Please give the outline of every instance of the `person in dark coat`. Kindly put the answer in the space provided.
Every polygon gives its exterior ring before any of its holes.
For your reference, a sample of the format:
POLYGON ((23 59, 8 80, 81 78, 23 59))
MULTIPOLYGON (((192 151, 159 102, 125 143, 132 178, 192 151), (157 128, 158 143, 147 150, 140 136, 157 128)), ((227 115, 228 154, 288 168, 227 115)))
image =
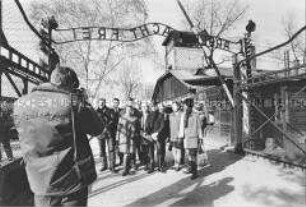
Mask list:
POLYGON ((147 124, 149 115, 151 114, 150 109, 148 103, 143 103, 142 106, 142 115, 140 121, 140 126, 141 144, 141 148, 143 163, 145 166, 144 170, 147 171, 149 170, 149 166, 150 160, 148 153, 149 153, 149 145, 154 143, 152 139, 148 134, 147 124))
MULTIPOLYGON (((110 108, 111 125, 110 126, 111 135, 113 140, 116 140, 117 127, 119 122, 119 119, 123 112, 123 110, 119 107, 120 105, 120 100, 117 98, 113 98, 112 104, 112 108, 110 108)), ((120 160, 119 165, 122 165, 123 163, 123 154, 118 151, 120 150, 117 150, 117 145, 119 144, 115 143, 115 154, 118 153, 117 154, 120 160)), ((114 159, 116 162, 116 154, 114 157, 114 159)))
POLYGON ((165 165, 166 147, 166 143, 168 142, 170 135, 170 131, 169 114, 169 109, 164 106, 163 104, 159 104, 159 112, 163 115, 164 121, 163 121, 164 123, 162 129, 158 138, 157 145, 157 153, 159 165, 159 171, 165 172, 165 165))
POLYGON ((162 145, 164 138, 162 132, 164 128, 164 114, 160 113, 156 102, 151 103, 151 112, 148 118, 147 125, 147 131, 148 135, 152 138, 153 142, 148 145, 149 151, 149 155, 150 161, 148 173, 152 173, 154 170, 154 149, 156 148, 157 152, 158 162, 158 170, 163 172, 164 170, 164 165, 163 167, 164 162, 164 158, 162 150, 163 149, 162 145))
POLYGON ((129 105, 127 105, 125 110, 125 114, 120 117, 117 129, 117 132, 116 139, 118 143, 119 147, 119 151, 123 154, 124 154, 124 168, 122 173, 123 177, 130 173, 130 169, 131 165, 134 170, 135 170, 134 162, 130 162, 133 158, 132 156, 135 152, 135 140, 137 137, 137 131, 139 131, 140 123, 139 125, 139 120, 134 114, 134 110, 133 106, 129 105))
MULTIPOLYGON (((140 126, 136 128, 139 129, 136 133, 135 144, 135 153, 133 154, 133 158, 134 164, 136 168, 137 169, 138 169, 138 165, 136 163, 137 159, 136 156, 138 156, 138 160, 139 160, 141 164, 144 164, 144 157, 143 152, 141 148, 142 138, 140 134, 140 126)), ((141 107, 141 103, 138 101, 136 102, 132 99, 134 110, 134 114, 137 118, 138 120, 139 125, 142 116, 141 107)))
POLYGON ((88 139, 86 135, 96 136, 102 132, 102 124, 98 116, 91 105, 87 102, 86 97, 80 90, 77 90, 79 83, 76 73, 71 69, 67 67, 58 67, 52 72, 50 83, 44 83, 37 87, 30 93, 18 99, 14 104, 14 123, 19 134, 21 148, 28 178, 31 189, 34 195, 35 206, 86 206, 88 198, 88 186, 93 183, 97 177, 93 155, 88 139), (75 155, 80 162, 82 167, 78 170, 75 166, 75 155), (75 130, 76 139, 74 139, 73 127, 75 130), (74 116, 74 127, 72 120, 74 116))
POLYGON ((112 119, 112 114, 111 109, 109 109, 106 105, 106 99, 102 98, 100 98, 98 102, 98 107, 97 112, 99 116, 103 123, 102 124, 104 127, 103 132, 98 136, 100 151, 100 156, 102 159, 102 166, 100 170, 100 171, 104 171, 108 169, 113 172, 116 172, 115 168, 116 156, 116 145, 115 136, 116 135, 112 134, 114 126, 113 120, 114 121, 115 121, 113 117, 112 119))
MULTIPOLYGON (((1 104, 0 113, 0 124, 1 122, 0 129, 0 142, 3 146, 4 150, 9 161, 13 161, 14 159, 12 150, 10 144, 10 140, 9 131, 13 124, 12 117, 10 114, 6 101, 5 101, 1 104)), ((0 162, 1 164, 2 156, 1 147, 0 149, 0 162)))

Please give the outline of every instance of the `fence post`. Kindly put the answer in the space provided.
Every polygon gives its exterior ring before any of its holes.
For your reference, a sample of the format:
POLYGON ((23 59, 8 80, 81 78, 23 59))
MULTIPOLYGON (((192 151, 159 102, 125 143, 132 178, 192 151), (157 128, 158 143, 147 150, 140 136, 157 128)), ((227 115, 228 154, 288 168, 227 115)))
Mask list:
POLYGON ((231 139, 231 145, 235 147, 235 152, 240 154, 243 153, 242 138, 242 102, 241 95, 238 93, 241 93, 241 75, 240 64, 238 64, 238 56, 236 53, 233 57, 233 70, 234 78, 233 76, 234 81, 233 92, 234 105, 233 112, 233 131, 231 139))

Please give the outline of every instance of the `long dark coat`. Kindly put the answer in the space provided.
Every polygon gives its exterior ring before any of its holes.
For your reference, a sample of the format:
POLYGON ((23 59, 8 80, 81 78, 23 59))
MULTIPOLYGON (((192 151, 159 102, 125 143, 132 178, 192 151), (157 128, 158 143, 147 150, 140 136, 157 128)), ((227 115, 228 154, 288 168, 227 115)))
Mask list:
POLYGON ((162 133, 164 129, 165 123, 165 121, 164 114, 163 114, 158 111, 154 111, 149 114, 148 119, 146 125, 147 125, 146 128, 148 134, 151 135, 154 133, 158 133, 158 140, 164 141, 165 139, 164 133, 163 135, 162 133))
POLYGON ((98 115, 102 122, 102 126, 104 127, 102 133, 97 137, 100 139, 107 139, 114 138, 115 140, 115 137, 112 137, 112 126, 113 124, 112 113, 111 109, 105 106, 102 108, 98 108, 97 111, 98 115))

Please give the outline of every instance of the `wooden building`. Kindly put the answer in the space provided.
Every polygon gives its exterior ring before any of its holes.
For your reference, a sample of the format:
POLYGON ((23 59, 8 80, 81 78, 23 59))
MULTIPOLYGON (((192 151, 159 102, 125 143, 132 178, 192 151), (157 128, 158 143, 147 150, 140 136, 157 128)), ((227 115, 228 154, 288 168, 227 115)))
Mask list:
MULTIPOLYGON (((241 117, 243 126, 250 129, 248 134, 243 134, 242 140, 244 148, 260 151, 264 151, 266 147, 266 140, 271 137, 278 147, 282 149, 285 153, 287 158, 292 159, 297 159, 302 152, 283 134, 285 133, 298 145, 305 148, 306 128, 306 70, 304 66, 271 72, 267 70, 260 70, 252 69, 252 78, 249 83, 242 83, 242 89, 252 95, 248 99, 257 106, 263 113, 262 115, 247 103, 249 114, 246 121, 241 117), (277 130, 272 124, 268 123, 267 119, 272 120, 281 130, 277 130)), ((215 123, 210 132, 214 137, 219 139, 224 144, 230 144, 235 137, 233 137, 233 109, 227 98, 213 69, 205 67, 202 51, 197 47, 195 36, 189 32, 184 32, 178 33, 176 32, 169 35, 162 44, 166 49, 166 54, 165 59, 167 67, 165 74, 158 79, 154 90, 153 99, 158 102, 166 102, 176 100, 180 100, 187 97, 194 97, 196 101, 203 102, 206 110, 214 115, 215 123)), ((233 68, 220 68, 220 72, 229 87, 231 93, 233 93, 233 68)))
POLYGON ((265 115, 271 119, 284 133, 281 132, 270 124, 266 124, 268 120, 263 115, 257 112, 255 108, 251 108, 250 121, 253 135, 251 139, 245 139, 246 146, 250 149, 260 151, 265 149, 265 145, 267 138, 272 138, 275 142, 275 144, 285 150, 286 157, 293 160, 300 157, 303 153, 297 147, 293 145, 290 139, 300 146, 305 149, 306 129, 306 71, 305 66, 299 66, 294 68, 273 72, 266 73, 262 75, 257 75, 252 78, 252 83, 247 86, 252 95, 251 101, 259 108, 263 111, 265 115), (290 138, 287 137, 283 134, 286 133, 290 138))
MULTIPOLYGON (((225 95, 220 84, 218 77, 215 72, 214 69, 205 67, 203 54, 196 43, 197 43, 196 37, 190 32, 172 32, 163 42, 166 52, 165 60, 167 68, 165 74, 158 79, 156 83, 153 95, 153 100, 160 102, 166 102, 177 100, 181 100, 187 97, 194 97, 196 101, 204 103, 206 113, 211 112, 215 118, 215 124, 212 128, 211 132, 220 137, 220 136, 224 138, 224 142, 228 142, 231 134, 232 108, 225 95)), ((229 68, 220 68, 220 73, 225 80, 231 92, 233 91, 233 70, 230 66, 229 68)))
MULTIPOLYGON (((153 95, 153 100, 166 103, 170 101, 181 100, 188 97, 194 97, 196 102, 201 102, 204 104, 206 113, 211 113, 215 118, 215 122, 214 126, 210 132, 221 137, 226 143, 229 142, 231 131, 232 111, 232 107, 225 95, 217 77, 210 69, 199 69, 195 70, 170 70, 157 80, 153 95)), ((222 68, 220 71, 230 87, 232 93, 232 77, 230 76, 231 68, 222 68)))

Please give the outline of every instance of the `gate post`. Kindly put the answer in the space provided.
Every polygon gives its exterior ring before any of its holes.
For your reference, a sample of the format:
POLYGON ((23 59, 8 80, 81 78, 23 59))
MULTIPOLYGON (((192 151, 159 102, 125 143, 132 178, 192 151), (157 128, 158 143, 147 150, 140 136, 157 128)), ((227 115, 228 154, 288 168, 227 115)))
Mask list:
POLYGON ((0 68, 0 98, 2 95, 2 74, 3 74, 0 68))
POLYGON ((24 87, 22 93, 24 95, 28 93, 28 80, 24 79, 23 78, 23 83, 24 87))
POLYGON ((243 153, 242 140, 242 108, 241 87, 241 75, 240 64, 238 64, 238 54, 233 55, 233 73, 234 75, 233 80, 234 78, 233 93, 234 104, 233 113, 233 123, 232 127, 233 131, 231 139, 231 146, 234 146, 234 151, 237 153, 241 154, 243 153))

